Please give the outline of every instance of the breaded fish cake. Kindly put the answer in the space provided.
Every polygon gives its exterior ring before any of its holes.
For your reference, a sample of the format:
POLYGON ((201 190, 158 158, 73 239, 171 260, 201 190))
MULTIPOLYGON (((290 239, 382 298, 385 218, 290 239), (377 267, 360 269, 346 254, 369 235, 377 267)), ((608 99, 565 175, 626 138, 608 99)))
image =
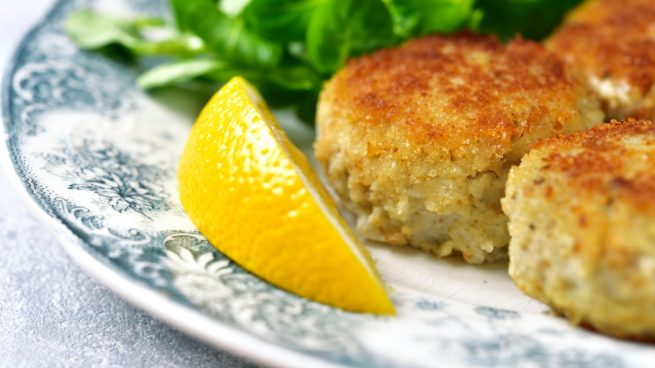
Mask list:
POLYGON ((600 331, 617 336, 655 338, 655 125, 649 121, 630 120, 598 126, 584 132, 548 139, 540 143, 510 172, 502 208, 509 217, 510 245, 510 274, 519 288, 527 294, 544 302, 565 315, 574 323, 587 322, 600 331))
POLYGON ((547 47, 575 64, 585 72, 590 85, 602 100, 603 108, 609 117, 618 119, 631 116, 648 119, 655 119, 655 0, 595 0, 587 2, 572 12, 562 26, 547 42, 547 47))
POLYGON ((536 139, 562 132, 581 130, 601 121, 603 117, 596 99, 557 57, 536 43, 518 39, 504 46, 494 38, 464 33, 450 36, 433 36, 411 41, 399 47, 380 51, 351 61, 326 84, 319 100, 315 152, 330 183, 345 204, 356 215, 356 229, 366 238, 395 245, 411 245, 443 257, 458 251, 469 263, 480 263, 505 257, 508 242, 507 221, 499 206, 509 168, 518 161, 536 139))

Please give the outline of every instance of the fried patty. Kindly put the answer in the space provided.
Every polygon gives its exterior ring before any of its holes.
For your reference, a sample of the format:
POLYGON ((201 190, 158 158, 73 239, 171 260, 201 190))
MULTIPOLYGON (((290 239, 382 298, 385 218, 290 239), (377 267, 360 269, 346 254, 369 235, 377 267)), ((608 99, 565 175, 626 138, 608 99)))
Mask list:
POLYGON ((604 110, 609 117, 618 119, 631 116, 648 119, 655 119, 655 0, 595 0, 587 2, 571 13, 561 27, 547 42, 547 47, 580 67, 586 74, 590 85, 602 100, 604 110))
POLYGON ((579 77, 556 56, 534 42, 517 39, 504 46, 492 37, 462 33, 449 36, 431 36, 410 41, 400 47, 384 50, 352 60, 325 85, 318 106, 315 152, 328 180, 346 207, 355 213, 357 231, 366 238, 394 245, 411 245, 443 257, 457 251, 471 264, 505 258, 509 239, 506 216, 501 212, 500 203, 508 171, 537 139, 558 133, 582 130, 604 119, 598 102, 579 77))
POLYGON ((565 315, 574 323, 586 322, 602 332, 623 337, 654 338, 655 331, 655 125, 649 121, 630 120, 602 125, 573 135, 548 139, 540 143, 510 172, 503 207, 509 218, 510 244, 510 274, 517 286, 527 294, 544 302, 565 315))

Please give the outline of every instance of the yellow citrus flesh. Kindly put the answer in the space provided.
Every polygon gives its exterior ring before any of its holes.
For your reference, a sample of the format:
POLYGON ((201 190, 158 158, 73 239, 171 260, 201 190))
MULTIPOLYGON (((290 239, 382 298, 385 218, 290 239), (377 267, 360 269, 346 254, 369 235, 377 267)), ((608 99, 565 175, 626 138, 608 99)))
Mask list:
POLYGON ((214 95, 201 113, 187 140, 178 171, 180 199, 190 219, 215 247, 246 269, 273 284, 304 297, 350 311, 384 314, 395 314, 394 310, 367 250, 360 245, 344 220, 340 217, 332 200, 324 190, 305 157, 287 138, 255 89, 240 77, 233 79, 214 95))

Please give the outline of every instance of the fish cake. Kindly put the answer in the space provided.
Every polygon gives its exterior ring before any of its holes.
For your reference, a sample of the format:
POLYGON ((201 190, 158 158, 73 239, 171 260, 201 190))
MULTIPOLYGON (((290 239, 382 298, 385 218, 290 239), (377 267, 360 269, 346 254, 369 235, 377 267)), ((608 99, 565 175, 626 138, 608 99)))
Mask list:
POLYGON ((366 238, 394 245, 410 245, 441 256, 459 253, 469 263, 481 263, 505 258, 509 237, 506 217, 499 207, 508 171, 538 138, 585 129, 603 120, 598 100, 585 86, 580 77, 556 56, 537 43, 517 39, 504 46, 493 37, 461 33, 447 36, 429 36, 352 60, 326 84, 319 98, 315 152, 328 181, 344 205, 355 215, 357 232, 366 238))
POLYGON ((566 316, 574 323, 585 323, 604 333, 622 337, 655 338, 655 123, 642 120, 630 120, 623 122, 616 121, 564 137, 549 138, 539 143, 509 174, 506 195, 501 204, 509 219, 510 244, 509 249, 510 262, 509 273, 518 287, 527 294, 540 300, 566 316))
POLYGON ((655 0, 594 0, 585 3, 571 13, 560 28, 547 42, 547 47, 578 66, 585 74, 589 84, 600 98, 604 109, 608 117, 617 119, 632 117, 655 120, 655 0))

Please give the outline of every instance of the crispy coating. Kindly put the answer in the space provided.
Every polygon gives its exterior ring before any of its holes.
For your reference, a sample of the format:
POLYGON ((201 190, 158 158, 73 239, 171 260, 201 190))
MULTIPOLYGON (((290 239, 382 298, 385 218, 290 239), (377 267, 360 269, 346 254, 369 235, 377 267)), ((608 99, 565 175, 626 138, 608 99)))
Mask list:
POLYGON ((594 0, 585 3, 569 15, 561 27, 547 42, 547 47, 561 55, 567 60, 576 64, 586 73, 590 84, 602 99, 604 109, 611 118, 623 118, 629 116, 655 120, 655 0, 594 0))
POLYGON ((367 238, 397 245, 412 245, 445 257, 456 250, 470 263, 479 263, 505 257, 508 240, 506 221, 499 204, 509 167, 518 161, 536 139, 559 133, 581 130, 601 121, 603 117, 597 101, 578 77, 555 55, 548 52, 539 44, 518 39, 505 46, 492 37, 462 33, 450 36, 432 36, 411 41, 399 47, 380 51, 351 61, 327 83, 319 101, 315 152, 329 181, 345 204, 357 216, 357 230, 367 238))
POLYGON ((655 125, 649 121, 629 119, 624 124, 616 121, 575 135, 553 137, 535 144, 536 150, 546 146, 553 150, 543 161, 549 170, 557 171, 566 176, 569 186, 575 186, 581 191, 604 195, 607 202, 619 198, 642 210, 655 211, 655 201, 644 200, 650 198, 655 198, 655 148, 651 149, 650 145, 655 143, 655 125), (567 154, 579 148, 583 150, 573 155, 567 154), (629 142, 634 142, 636 146, 630 146, 629 142), (646 149, 640 149, 640 145, 645 145, 646 149))
POLYGON ((655 124, 641 120, 627 120, 598 126, 584 132, 547 139, 539 143, 509 174, 503 208, 509 218, 510 244, 510 274, 519 288, 564 314, 574 323, 587 323, 602 332, 622 337, 655 338, 655 193, 655 124))

